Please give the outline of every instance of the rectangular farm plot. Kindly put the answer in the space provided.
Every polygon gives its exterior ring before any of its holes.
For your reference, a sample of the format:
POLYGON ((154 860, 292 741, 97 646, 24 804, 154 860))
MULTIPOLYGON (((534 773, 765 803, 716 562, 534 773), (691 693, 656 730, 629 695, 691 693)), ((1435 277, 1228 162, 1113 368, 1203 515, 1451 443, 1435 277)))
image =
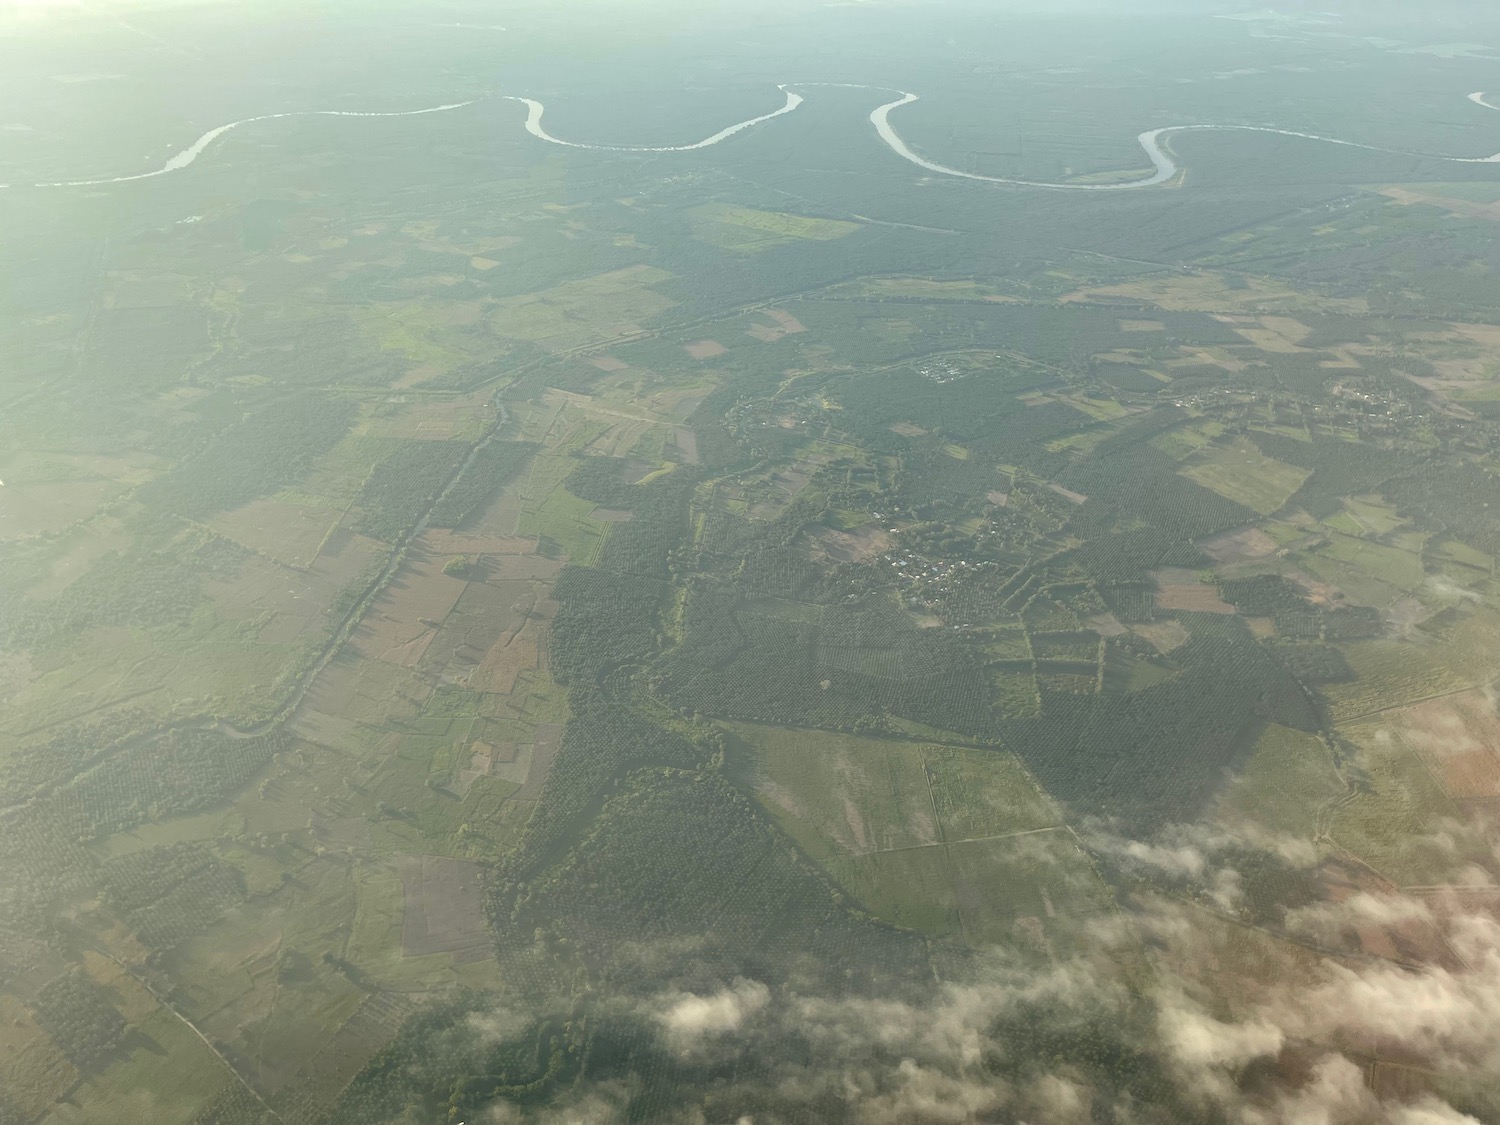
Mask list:
POLYGON ((544 291, 504 299, 490 320, 491 328, 502 337, 531 341, 550 351, 561 351, 641 334, 645 322, 674 306, 676 302, 650 287, 673 276, 666 271, 643 265, 637 265, 566 283, 544 291))
POLYGON ((1390 725, 1402 740, 1415 751, 1447 794, 1455 799, 1500 797, 1500 719, 1493 699, 1487 691, 1476 690, 1411 706, 1386 716, 1390 725))
POLYGON ((1329 702, 1331 714, 1337 722, 1418 702, 1432 697, 1476 687, 1492 679, 1500 651, 1500 620, 1487 610, 1478 610, 1461 621, 1440 645, 1381 639, 1351 643, 1341 648, 1357 677, 1352 683, 1328 683, 1320 689, 1329 702))
POLYGON ((1332 535, 1328 542, 1317 554, 1358 571, 1370 578, 1402 590, 1412 589, 1423 581, 1425 573, 1421 560, 1416 554, 1391 546, 1345 535, 1332 535))
POLYGON ((1322 809, 1347 791, 1334 766, 1330 750, 1318 736, 1270 723, 1258 739, 1245 768, 1226 791, 1219 806, 1219 816, 1231 825, 1247 822, 1268 830, 1311 839, 1317 830, 1317 817, 1322 809))
POLYGON ((1389 880, 1400 885, 1436 885, 1450 881, 1452 872, 1467 862, 1478 862, 1477 841, 1465 844, 1460 837, 1461 854, 1455 855, 1430 841, 1450 823, 1462 820, 1460 807, 1444 793, 1420 759, 1403 740, 1396 738, 1387 722, 1376 720, 1344 728, 1342 733, 1361 750, 1358 761, 1364 781, 1356 797, 1334 809, 1327 832, 1335 842, 1389 880))
POLYGON ((538 600, 529 581, 500 581, 495 583, 469 582, 425 651, 419 666, 424 671, 447 681, 468 680, 495 644, 519 631, 538 600))
POLYGON ((749 746, 755 764, 757 794, 776 820, 814 856, 855 855, 937 843, 940 837, 923 764, 922 748, 912 744, 809 730, 736 724, 732 729, 749 746))
POLYGON ((240 508, 221 514, 210 521, 209 526, 227 538, 276 561, 294 567, 306 567, 317 556, 331 530, 340 518, 340 512, 332 508, 301 505, 272 500, 256 500, 240 508))
POLYGON ((861 228, 858 223, 752 209, 716 202, 695 207, 688 212, 694 235, 703 241, 730 251, 752 253, 803 240, 824 241, 841 238, 861 228))
POLYGON ((478 864, 437 856, 402 856, 400 863, 405 908, 402 935, 403 950, 409 957, 437 953, 452 953, 456 961, 478 959, 490 955, 491 939, 483 911, 483 868, 478 864))
POLYGON ((1223 600, 1216 585, 1197 581, 1197 576, 1191 571, 1173 569, 1157 572, 1155 576, 1158 584, 1155 599, 1156 607, 1163 610, 1178 610, 1207 613, 1232 614, 1236 612, 1233 606, 1223 600))
POLYGON ((1103 911, 1112 904, 1111 896, 1071 832, 1058 828, 988 840, 947 845, 955 898, 966 938, 970 944, 984 944, 1005 938, 1020 919, 1032 917, 1041 921, 1103 911))
POLYGON ((1216 446, 1202 455, 1192 464, 1180 470, 1183 475, 1226 498, 1244 505, 1266 516, 1283 506, 1312 472, 1265 457, 1253 444, 1242 438, 1237 438, 1227 444, 1216 446))
POLYGON ((446 559, 414 552, 367 612, 351 638, 352 648, 361 655, 415 668, 464 591, 467 581, 442 573, 446 559))
POLYGON ((92 515, 111 498, 123 490, 119 483, 110 480, 30 481, 0 487, 0 540, 56 533, 92 515))
POLYGON ((1059 809, 1039 788, 1014 756, 1005 752, 947 747, 925 747, 923 753, 933 799, 944 838, 950 842, 979 839, 1056 826, 1063 822, 1059 809))

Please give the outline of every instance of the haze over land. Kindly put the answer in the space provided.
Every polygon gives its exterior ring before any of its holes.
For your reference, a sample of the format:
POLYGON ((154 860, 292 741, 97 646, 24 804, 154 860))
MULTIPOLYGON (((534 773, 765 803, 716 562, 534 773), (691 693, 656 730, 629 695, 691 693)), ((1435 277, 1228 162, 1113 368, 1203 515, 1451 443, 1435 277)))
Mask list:
POLYGON ((1008 4, 117 3, 0 5, 0 858, 0 1125, 344 1125, 510 1122, 1456 1124, 1500 1119, 1500 584, 1496 443, 1500 414, 1500 21, 1472 5, 1008 4))

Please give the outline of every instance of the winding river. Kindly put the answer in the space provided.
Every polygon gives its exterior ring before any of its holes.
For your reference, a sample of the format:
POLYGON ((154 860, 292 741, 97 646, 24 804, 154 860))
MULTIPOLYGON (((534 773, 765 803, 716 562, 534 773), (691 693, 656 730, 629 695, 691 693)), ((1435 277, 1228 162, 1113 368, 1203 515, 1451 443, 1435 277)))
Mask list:
MULTIPOLYGON (((1193 124, 1162 127, 1138 134, 1137 139, 1153 168, 1152 173, 1136 179, 1104 183, 1040 182, 984 175, 941 164, 914 151, 895 130, 889 118, 893 111, 919 100, 919 95, 891 88, 847 83, 813 83, 779 84, 786 101, 779 109, 738 122, 694 143, 657 146, 622 146, 571 141, 551 135, 543 126, 544 103, 518 95, 501 95, 499 99, 523 104, 528 112, 522 127, 532 136, 545 142, 570 148, 620 153, 667 153, 695 151, 716 145, 740 133, 797 110, 806 100, 790 87, 836 87, 896 93, 901 96, 876 107, 868 116, 878 137, 896 155, 929 173, 981 182, 1057 190, 1090 191, 1137 190, 1161 185, 1177 179, 1182 170, 1167 146, 1172 134, 1194 131, 1227 130, 1273 134, 1372 151, 1458 163, 1500 163, 1500 153, 1483 157, 1459 157, 1411 152, 1267 126, 1234 124, 1193 124)), ((212 129, 154 171, 108 178, 50 182, 33 186, 43 188, 98 186, 145 180, 182 170, 194 163, 220 137, 239 126, 264 121, 307 116, 363 117, 406 117, 446 112, 476 105, 475 100, 391 113, 332 110, 296 111, 250 117, 212 129)), ((1500 111, 1500 106, 1487 101, 1484 91, 1468 94, 1468 100, 1484 108, 1500 111)))
POLYGON ((43 188, 92 186, 139 181, 153 178, 184 169, 192 164, 221 136, 238 127, 262 121, 313 116, 358 117, 364 118, 385 117, 406 117, 443 112, 464 107, 475 103, 468 101, 414 110, 391 112, 369 112, 326 110, 298 111, 261 115, 239 120, 217 127, 199 137, 192 145, 173 156, 159 169, 143 173, 108 178, 42 183, 33 186, 43 188))

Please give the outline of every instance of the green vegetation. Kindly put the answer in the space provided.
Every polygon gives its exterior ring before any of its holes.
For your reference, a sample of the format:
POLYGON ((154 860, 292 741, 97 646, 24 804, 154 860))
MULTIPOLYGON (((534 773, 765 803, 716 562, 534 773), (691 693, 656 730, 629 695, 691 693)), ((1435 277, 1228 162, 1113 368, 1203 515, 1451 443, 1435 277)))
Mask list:
POLYGON ((1062 821, 1062 813, 1025 772, 1017 759, 1008 754, 953 748, 928 748, 924 753, 928 778, 944 839, 954 841, 994 837, 1058 826, 1062 821))
MULTIPOLYGON (((496 101, 487 32, 393 34, 389 14, 322 12, 316 43, 383 75, 378 98, 346 67, 320 102, 277 15, 226 8, 247 66, 275 71, 293 109, 462 107, 400 119, 258 117, 177 174, 89 187, 17 187, 133 168, 165 140, 123 92, 109 113, 103 76, 135 71, 87 10, 14 22, 17 103, 7 119, 0 474, 0 1125, 404 1125, 487 1120, 862 1122, 1278 1119, 1301 1105, 1321 1059, 1355 1045, 1371 1098, 1417 1112, 1435 1090, 1475 1120, 1500 1119, 1484 1081, 1350 1029, 1212 1070, 1224 1104, 1183 1088, 1182 1047, 1196 1014, 1224 1021, 1390 963, 1466 979, 1443 930, 1469 900, 1454 893, 1394 924, 1318 927, 1350 902, 1500 879, 1482 812, 1500 791, 1487 691, 1500 658, 1499 234, 1486 164, 1447 165, 1474 184, 1421 184, 1407 151, 1471 152, 1482 108, 1432 117, 1435 57, 1348 16, 1335 98, 1307 53, 1333 42, 1237 21, 1034 21, 1015 36, 984 7, 873 5, 844 36, 845 14, 714 10, 677 22, 644 87, 621 71, 640 31, 536 8, 505 22, 506 73, 546 75, 547 127, 593 148, 561 148, 519 131, 524 106, 496 101), (1097 185, 1130 180, 1143 121, 1244 120, 1360 140, 1368 149, 1259 134, 1198 132, 1172 142, 1185 174, 1171 189, 1089 194, 970 182, 904 163, 861 123, 885 93, 808 82, 805 106, 706 146, 679 147, 758 112, 779 41, 836 44, 871 83, 894 42, 921 100, 892 114, 915 151, 984 177, 1097 185)), ((211 63, 225 25, 157 5, 148 38, 211 63)), ((166 68, 162 89, 206 111, 225 100, 166 68)))
POLYGON ((1223 798, 1223 809, 1231 818, 1247 820, 1268 830, 1311 839, 1318 831, 1318 815, 1347 791, 1328 746, 1319 737, 1270 723, 1255 744, 1244 769, 1223 798))
MULTIPOLYGON (((332 449, 345 435, 359 415, 355 402, 323 393, 303 392, 252 407, 245 417, 216 435, 203 452, 185 459, 173 471, 147 484, 137 496, 148 506, 199 520, 303 480, 319 457, 332 449)), ((228 413, 234 409, 228 401, 218 408, 228 413)))
POLYGON ((441 496, 430 510, 429 526, 441 528, 459 528, 474 517, 479 510, 495 498, 506 483, 539 448, 535 443, 493 441, 479 448, 458 479, 441 496))
POLYGON ((443 441, 409 441, 402 443, 376 463, 362 487, 356 502, 357 514, 352 524, 356 531, 393 543, 408 532, 422 515, 428 512, 452 479, 468 452, 463 443, 443 441))
POLYGON ((32 1016, 75 1066, 84 1071, 94 1070, 104 1065, 121 1046, 126 1032, 126 1023, 109 999, 108 993, 81 971, 73 970, 53 979, 39 991, 32 1016))
POLYGON ((759 210, 720 203, 710 203, 692 209, 689 214, 694 234, 699 238, 723 249, 740 252, 756 252, 802 240, 824 241, 841 238, 859 229, 858 223, 759 210))
POLYGON ((245 895, 240 874, 200 845, 184 843, 173 846, 159 846, 117 858, 103 866, 104 898, 112 908, 125 915, 143 943, 151 948, 168 948, 187 935, 208 925, 245 895))
POLYGON ((1209 454, 1201 455, 1181 471, 1196 482, 1263 515, 1267 515, 1281 508, 1311 474, 1311 470, 1282 464, 1265 456, 1250 442, 1242 438, 1216 447, 1209 454))

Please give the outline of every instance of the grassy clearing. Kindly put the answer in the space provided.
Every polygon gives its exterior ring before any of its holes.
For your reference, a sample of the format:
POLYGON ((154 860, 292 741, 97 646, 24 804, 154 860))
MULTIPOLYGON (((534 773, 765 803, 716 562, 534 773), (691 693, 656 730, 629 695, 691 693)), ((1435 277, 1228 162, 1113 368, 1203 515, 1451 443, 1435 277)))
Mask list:
POLYGON ((170 1012, 160 1009, 132 1028, 139 1044, 126 1058, 85 1079, 68 1100, 57 1105, 46 1119, 59 1125, 154 1125, 191 1120, 196 1111, 235 1080, 206 1044, 170 1012))
POLYGON ((734 724, 731 729, 747 748, 756 774, 756 788, 761 801, 792 837, 818 859, 936 843, 940 838, 924 767, 924 750, 940 753, 940 748, 924 748, 914 744, 800 729, 734 724))
POLYGON ((673 276, 665 271, 641 264, 569 282, 544 291, 503 299, 489 321, 492 328, 499 336, 533 342, 550 351, 561 351, 639 334, 645 322, 674 306, 675 302, 650 287, 673 276))
POLYGON ((1218 812, 1228 822, 1248 821, 1269 830, 1309 838, 1315 833, 1318 810, 1327 802, 1345 793, 1345 787, 1334 766, 1330 750, 1319 737, 1270 723, 1256 743, 1246 767, 1223 796, 1218 812))
POLYGON ((1062 823, 1061 813, 1013 755, 1004 752, 928 746, 922 753, 944 839, 949 843, 1056 826, 1062 823))
POLYGON ((1376 535, 1384 535, 1404 525, 1407 521, 1397 515, 1393 506, 1372 498, 1349 497, 1344 500, 1344 514, 1360 528, 1355 534, 1372 533, 1376 535))
POLYGON ((1153 437, 1150 443, 1171 458, 1181 460, 1192 456, 1210 444, 1225 431, 1222 422, 1201 422, 1179 427, 1153 437))
POLYGON ((1057 400, 1081 412, 1091 419, 1102 422, 1111 421, 1125 417, 1128 413, 1125 407, 1112 399, 1094 398, 1081 394, 1057 395, 1057 400))
POLYGON ((1004 301, 1013 299, 993 283, 973 280, 939 280, 919 277, 898 276, 861 279, 832 287, 829 293, 875 297, 902 297, 929 300, 962 301, 1004 301))
POLYGON ((868 911, 885 920, 936 936, 956 937, 961 934, 957 897, 946 849, 937 846, 835 859, 826 864, 829 871, 868 911))
POLYGON ((383 351, 393 351, 413 362, 441 370, 452 368, 469 359, 472 343, 467 349, 458 345, 465 340, 453 316, 442 308, 424 301, 395 305, 375 305, 363 310, 356 309, 354 315, 365 335, 383 351))
POLYGON ((827 241, 843 237, 861 228, 859 223, 764 211, 715 202, 692 208, 688 213, 694 236, 723 249, 745 253, 754 253, 773 247, 806 240, 827 241))
POLYGON ((1463 861, 1483 858, 1472 840, 1467 847, 1460 840, 1459 847, 1474 854, 1453 855, 1450 829, 1463 818, 1459 808, 1445 795, 1412 750, 1380 723, 1368 723, 1344 728, 1342 734, 1361 748, 1359 763, 1367 783, 1355 800, 1339 810, 1330 827, 1333 839, 1387 877, 1403 885, 1429 885, 1444 882, 1463 861))
POLYGON ((1371 640, 1344 645, 1344 653, 1359 679, 1349 683, 1323 686, 1334 720, 1343 721, 1368 713, 1413 703, 1432 696, 1487 684, 1495 675, 1496 659, 1500 654, 1500 615, 1481 609, 1462 619, 1440 645, 1423 645, 1391 640, 1371 640))
POLYGON ((1127 651, 1111 648, 1106 651, 1103 675, 1102 691, 1107 694, 1130 694, 1170 680, 1180 674, 1179 670, 1143 658, 1127 651))
POLYGON ((1040 701, 1036 676, 1031 672, 1003 670, 995 672, 993 678, 996 691, 994 705, 996 709, 1008 717, 1019 718, 1035 716, 1040 713, 1040 701))
POLYGON ((609 529, 609 523, 592 518, 590 514, 599 506, 595 502, 578 499, 559 484, 535 509, 523 509, 517 527, 517 533, 524 536, 537 536, 541 541, 540 553, 549 557, 564 556, 577 565, 591 565, 609 529))
POLYGON ((1420 584, 1425 577, 1421 559, 1417 554, 1394 547, 1344 535, 1330 537, 1328 544, 1318 553, 1355 569, 1371 578, 1403 590, 1409 590, 1420 584))
POLYGON ((1109 909, 1112 898, 1072 834, 1064 829, 1045 829, 1019 835, 836 859, 828 864, 829 869, 866 908, 883 919, 937 936, 958 937, 977 947, 1067 929, 1069 919, 1109 909))
POLYGON ((1148 278, 1120 284, 1088 288, 1063 296, 1062 301, 1083 301, 1092 303, 1111 298, 1151 303, 1165 310, 1217 312, 1236 310, 1325 310, 1359 314, 1367 310, 1363 299, 1336 299, 1297 290, 1279 281, 1256 276, 1236 275, 1233 289, 1228 283, 1229 275, 1200 271, 1148 278))
POLYGON ((1103 911, 1113 903, 1110 894, 1071 832, 1059 828, 998 839, 966 842, 947 846, 955 894, 966 940, 979 946, 1007 938, 1020 918, 1045 920, 1103 911))
POLYGON ((1438 545, 1437 550, 1440 555, 1461 565, 1489 574, 1493 574, 1494 562, 1491 556, 1455 539, 1445 539, 1438 545))
POLYGON ((1264 456, 1254 445, 1242 438, 1236 438, 1228 444, 1217 446, 1203 453, 1195 463, 1181 470, 1182 474, 1220 495, 1249 507, 1263 515, 1267 515, 1283 506, 1309 476, 1311 471, 1291 466, 1264 456))

